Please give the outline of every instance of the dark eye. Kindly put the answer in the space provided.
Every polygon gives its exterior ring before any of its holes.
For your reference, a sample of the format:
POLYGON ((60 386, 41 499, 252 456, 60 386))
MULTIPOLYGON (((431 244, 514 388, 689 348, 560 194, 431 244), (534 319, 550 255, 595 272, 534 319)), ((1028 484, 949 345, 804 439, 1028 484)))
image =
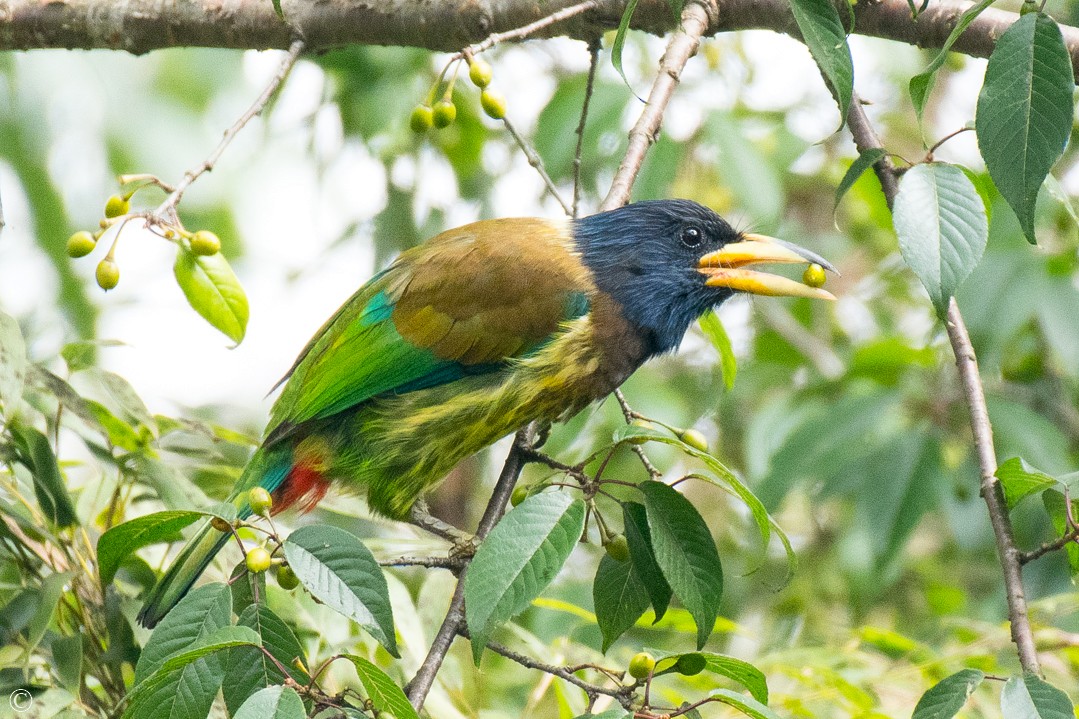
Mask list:
POLYGON ((681 242, 687 247, 693 248, 700 245, 702 241, 702 233, 697 227, 687 227, 682 230, 681 237, 681 242))

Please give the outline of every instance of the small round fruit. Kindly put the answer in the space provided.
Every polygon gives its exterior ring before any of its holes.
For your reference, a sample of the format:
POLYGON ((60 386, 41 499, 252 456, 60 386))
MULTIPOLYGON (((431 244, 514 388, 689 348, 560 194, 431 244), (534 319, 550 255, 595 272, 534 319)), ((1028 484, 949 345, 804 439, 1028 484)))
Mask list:
POLYGON ((469 77, 472 83, 478 87, 485 88, 490 84, 493 74, 491 66, 485 61, 474 57, 469 68, 469 77))
POLYGON ((649 652, 639 652, 632 657, 628 666, 628 672, 634 679, 644 679, 648 677, 654 669, 656 664, 655 658, 649 652))
POLYGON ((249 491, 248 501, 254 514, 262 516, 266 516, 271 508, 273 503, 272 497, 266 489, 261 487, 255 487, 249 491))
POLYGON ((497 120, 504 119, 506 112, 506 104, 504 98, 498 93, 489 89, 484 89, 481 94, 481 105, 485 113, 490 117, 497 120))
POLYGON ((66 246, 66 252, 70 258, 77 258, 85 256, 91 253, 96 247, 96 241, 94 237, 90 232, 83 230, 74 233, 68 240, 66 246))
POLYGON ((688 446, 701 452, 709 452, 708 443, 706 437, 700 432, 694 429, 686 429, 679 434, 679 439, 688 446))
POLYGON ((107 291, 113 289, 118 285, 120 274, 118 266, 116 262, 107 256, 97 266, 95 274, 97 283, 102 289, 107 291))
POLYGON ((706 667, 707 661, 703 654, 697 653, 682 654, 675 663, 675 668, 678 673, 687 676, 693 676, 703 671, 706 667))
MULTIPOLYGON (((638 418, 633 420, 630 424, 633 427, 639 428, 643 430, 653 430, 654 428, 652 424, 646 420, 638 418)), ((643 445, 650 440, 644 436, 631 436, 624 441, 634 445, 643 445)))
POLYGON ((276 579, 278 584, 281 588, 289 591, 295 589, 300 583, 297 576, 288 564, 282 564, 278 566, 276 573, 276 579))
POLYGON ((821 265, 813 263, 807 267, 803 274, 803 283, 808 286, 815 288, 822 287, 826 281, 826 276, 825 271, 821 265))
POLYGON ((433 125, 433 111, 431 107, 424 104, 416 106, 412 111, 410 118, 410 127, 414 133, 423 133, 430 129, 433 125))
POLYGON ((432 111, 432 120, 435 127, 441 129, 447 127, 455 121, 457 113, 456 105, 450 100, 443 99, 435 104, 432 111))
POLYGON ((523 485, 519 485, 514 488, 510 500, 511 505, 515 507, 517 506, 527 499, 530 494, 529 488, 523 485))
POLYGON ((272 563, 272 559, 270 554, 264 547, 255 547, 247 552, 245 560, 246 566, 249 571, 253 573, 259 573, 264 572, 269 569, 272 563))
POLYGON ((227 532, 231 531, 231 524, 223 518, 214 516, 211 520, 211 526, 216 530, 220 532, 227 532))
POLYGON ((219 238, 215 233, 205 230, 199 230, 191 237, 190 242, 191 251, 196 255, 207 256, 217 254, 221 248, 221 242, 219 238))
POLYGON ((130 202, 126 199, 118 195, 113 195, 108 198, 105 207, 105 218, 113 218, 125 215, 130 211, 130 202))
POLYGON ((611 558, 623 563, 630 559, 630 551, 627 539, 623 534, 613 534, 608 539, 604 546, 607 553, 611 558))

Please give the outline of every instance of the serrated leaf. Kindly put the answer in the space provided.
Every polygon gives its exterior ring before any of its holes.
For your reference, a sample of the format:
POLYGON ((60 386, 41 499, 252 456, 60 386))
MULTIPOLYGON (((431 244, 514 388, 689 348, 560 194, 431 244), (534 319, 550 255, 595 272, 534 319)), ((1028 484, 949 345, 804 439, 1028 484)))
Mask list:
POLYGON ((893 220, 903 258, 921 281, 940 316, 946 313, 949 300, 979 262, 988 240, 988 224, 983 201, 971 182, 959 167, 943 163, 923 163, 911 168, 902 178, 893 211, 893 220))
POLYGON ((851 163, 836 189, 834 206, 833 211, 837 208, 842 198, 861 176, 867 170, 887 154, 883 148, 871 147, 861 152, 857 158, 851 163))
POLYGON ((778 715, 768 707, 755 699, 733 691, 724 689, 717 689, 710 692, 709 696, 740 711, 744 714, 755 719, 780 719, 778 715))
POLYGON ((1067 694, 1033 674, 1028 673, 1021 677, 1012 677, 1007 681, 1001 694, 1001 708, 1004 719, 1074 719, 1075 715, 1073 706, 1067 694))
POLYGON ((401 688, 382 670, 371 662, 361 657, 353 655, 345 655, 345 658, 351 661, 373 707, 380 712, 388 712, 398 719, 419 719, 418 715, 401 688))
POLYGON ((1069 53, 1057 24, 1048 15, 1038 12, 1025 15, 1011 25, 998 40, 987 66, 983 86, 978 99, 975 127, 981 152, 990 175, 1000 192, 1015 212, 1028 242, 1035 243, 1034 216, 1038 191, 1050 170, 1063 153, 1072 129, 1074 77, 1069 53))
MULTIPOLYGON (((135 669, 135 683, 139 684, 160 668, 167 659, 196 645, 219 629, 228 625, 231 617, 231 592, 228 585, 216 583, 196 588, 187 594, 164 618, 154 630, 142 651, 135 669)), ((218 667, 216 672, 219 676, 221 672, 218 667)))
POLYGON ((706 523, 691 502, 675 489, 661 482, 645 481, 638 486, 644 496, 649 528, 657 562, 672 590, 692 616, 697 627, 697 649, 701 648, 711 633, 717 617, 723 586, 722 568, 716 546, 706 523))
POLYGON ((725 387, 730 391, 733 387, 737 372, 737 360, 734 354, 730 339, 720 318, 715 311, 709 311, 701 315, 698 321, 702 331, 720 355, 720 365, 725 387))
POLYGON ((244 339, 249 315, 248 300, 235 274, 221 253, 207 256, 198 256, 180 247, 174 266, 176 280, 192 308, 212 325, 238 344, 244 339))
POLYGON ((791 9, 804 41, 817 64, 838 105, 840 112, 840 128, 844 123, 853 92, 854 69, 845 31, 835 5, 829 0, 790 0, 791 9))
POLYGON ((768 691, 766 677, 758 668, 751 664, 739 659, 718 653, 702 652, 706 660, 706 669, 712 673, 730 678, 747 688, 756 700, 766 705, 768 701, 768 691))
POLYGON ((635 570, 632 560, 621 562, 604 553, 599 563, 593 585, 593 596, 596 619, 602 634, 602 652, 606 652, 611 645, 641 617, 650 605, 649 593, 635 570))
POLYGON ((950 719, 956 715, 976 688, 984 681, 985 673, 976 669, 964 669, 942 680, 925 692, 916 705, 912 719, 950 719))
POLYGON ((644 505, 636 502, 623 502, 624 531, 630 550, 630 557, 638 576, 648 593, 655 616, 654 623, 662 619, 667 610, 672 595, 672 591, 656 561, 647 519, 647 511, 644 505))
POLYGON ((997 0, 982 0, 963 12, 943 45, 926 70, 912 78, 909 83, 909 93, 920 123, 928 95, 932 90, 935 83, 936 72, 943 66, 950 48, 975 18, 997 0))
POLYGON ((584 527, 585 506, 583 501, 564 492, 544 492, 530 497, 506 514, 480 546, 464 577, 466 618, 471 636, 474 660, 478 663, 488 639, 497 627, 525 609, 555 577, 579 540, 584 527))
POLYGON ((306 589, 322 602, 359 624, 387 649, 394 658, 398 656, 392 613, 386 581, 381 568, 371 553, 361 541, 345 530, 325 525, 310 525, 294 531, 284 542, 284 552, 289 564, 306 589))
POLYGON ((625 40, 628 33, 629 27, 631 21, 639 0, 629 0, 623 13, 612 46, 612 64, 628 87, 629 82, 624 73, 622 62, 622 56, 625 40))
POLYGON ((263 689, 250 696, 238 710, 232 715, 234 719, 306 719, 307 715, 303 702, 297 692, 290 687, 280 686, 271 686, 263 689))
POLYGON ((3 409, 3 416, 9 420, 13 418, 15 409, 20 400, 27 369, 27 360, 25 344, 20 328, 15 319, 0 311, 0 405, 3 409))
MULTIPOLYGON (((225 672, 222 691, 226 706, 234 716, 248 700, 262 689, 284 681, 285 676, 274 662, 260 649, 253 647, 243 647, 230 650, 225 665, 225 672)), ((306 664, 305 654, 291 628, 264 604, 249 604, 240 614, 237 625, 253 629, 260 638, 261 644, 281 665, 287 668, 292 679, 301 684, 307 682, 307 677, 292 665, 297 656, 306 664)))
POLYGON ((160 542, 175 540, 180 531, 202 517, 207 516, 206 512, 191 510, 169 510, 143 516, 113 527, 102 534, 97 543, 98 567, 102 586, 109 584, 125 558, 140 548, 160 542))
POLYGON ((11 424, 9 429, 13 436, 18 449, 21 462, 29 469, 32 476, 34 490, 40 510, 52 524, 61 527, 68 527, 79 523, 76 511, 49 440, 41 431, 29 426, 11 424))
POLYGON ((1028 465, 1025 461, 1018 457, 1013 457, 1000 464, 994 474, 1000 480, 1008 510, 1012 510, 1021 501, 1028 496, 1056 486, 1058 482, 1052 477, 1028 465))

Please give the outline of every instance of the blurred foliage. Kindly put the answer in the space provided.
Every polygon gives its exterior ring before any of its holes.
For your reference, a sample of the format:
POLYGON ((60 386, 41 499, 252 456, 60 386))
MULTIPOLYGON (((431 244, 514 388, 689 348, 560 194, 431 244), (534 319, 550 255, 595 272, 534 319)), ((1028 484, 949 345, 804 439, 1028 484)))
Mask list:
MULTIPOLYGON (((680 485, 706 518, 724 563, 723 598, 707 651, 739 657, 764 672, 771 710, 789 717, 907 717, 927 689, 964 668, 1002 677, 1017 674, 1002 585, 951 349, 926 293, 900 259, 888 209, 872 172, 856 180, 833 215, 835 189, 855 156, 825 85, 767 87, 776 77, 751 47, 754 39, 709 39, 702 51, 704 71, 689 75, 636 184, 635 198, 685 197, 704 202, 741 226, 778 234, 825 254, 843 273, 828 283, 838 303, 760 299, 731 301, 721 312, 738 358, 737 382, 727 390, 716 351, 695 331, 678 354, 641 369, 623 388, 635 410, 670 425, 700 429, 716 457, 752 488, 793 542, 799 565, 790 578, 783 548, 774 538, 765 548, 746 505, 701 482, 680 485)), ((44 716, 107 716, 130 688, 149 635, 133 618, 166 557, 160 545, 127 556, 106 588, 93 570, 98 537, 119 523, 157 511, 203 509, 228 494, 264 417, 214 406, 158 415, 138 398, 146 390, 97 365, 103 344, 95 322, 115 309, 62 253, 67 235, 94 220, 118 173, 154 171, 177 178, 204 155, 253 94, 251 60, 229 52, 166 51, 139 60, 86 55, 94 83, 124 77, 84 118, 58 112, 39 87, 70 58, 46 52, 0 59, 1 95, 13 110, 0 118, 0 184, 8 220, 0 244, 24 243, 19 260, 35 264, 30 304, 4 289, 0 301, 19 306, 20 331, 5 326, 0 349, 0 697, 25 687, 44 716), (167 117, 157 128, 138 118, 167 117)), ((421 137, 408 130, 409 109, 425 99, 446 58, 395 48, 351 48, 302 62, 293 80, 316 98, 309 108, 284 92, 263 128, 268 142, 299 143, 319 183, 353 150, 370 160, 361 186, 318 188, 380 205, 362 218, 341 210, 326 257, 341 245, 360 246, 377 266, 452 223, 521 210, 558 216, 526 159, 499 124, 482 117, 475 88, 457 86, 458 122, 421 137), (326 115, 340 135, 321 150, 326 115), (273 120, 288 113, 290 135, 273 120)), ((1020 547, 1032 549, 1063 532, 1063 485, 1076 493, 1079 458, 1079 241, 1073 208, 1079 149, 1069 146, 1036 205, 1037 247, 1028 246, 1016 217, 994 188, 971 145, 954 149, 991 209, 986 254, 957 295, 978 354, 1000 462, 1018 457, 1053 481, 1057 494, 1019 502, 1011 515, 1020 547)), ((590 587, 603 552, 593 524, 589 543, 577 546, 555 583, 494 637, 513 648, 557 665, 596 663, 621 670, 644 647, 659 657, 695 648, 694 618, 678 603, 654 624, 648 609, 605 654, 590 587)), ((402 658, 399 663, 356 625, 305 592, 264 585, 264 606, 286 621, 307 658, 354 654, 402 684, 414 673, 447 606, 453 581, 447 572, 409 568, 386 572, 402 658)), ((530 139, 559 190, 569 196, 588 53, 581 44, 560 41, 494 51, 491 64, 514 121, 530 139)), ((487 652, 478 669, 462 641, 450 653, 426 706, 432 717, 576 717, 588 706, 581 690, 487 652)), ((973 98, 963 85, 982 71, 961 58, 942 67, 919 130, 905 87, 932 55, 894 53, 891 44, 865 44, 863 56, 877 70, 871 110, 890 150, 917 161, 924 153, 923 139, 942 137, 973 117, 973 98)), ((245 284, 258 280, 252 214, 282 216, 301 209, 242 195, 245 183, 268 166, 237 145, 214 172, 209 199, 193 191, 179 212, 193 226, 214 228, 245 284)), ((1079 612, 1074 553, 1050 552, 1024 569, 1045 675, 1057 687, 1074 688, 1079 680, 1079 612)), ((599 73, 582 147, 582 207, 596 207, 621 158, 627 125, 641 105, 607 64, 599 73)), ((333 496, 313 516, 361 537, 377 558, 438 553, 445 545, 411 528, 370 519, 359 499, 333 496)), ((462 465, 430 501, 437 515, 473 527, 502 456, 494 451, 462 465)), ((544 451, 568 464, 584 460, 625 425, 611 399, 556 428, 544 451)), ((712 671, 656 678, 652 697, 673 706, 738 684, 712 671)), ((661 46, 629 36, 623 61, 632 83, 651 73, 661 46)), ((672 478, 704 467, 682 448, 649 443, 649 457, 672 478)), ((356 661, 332 663, 321 677, 329 691, 372 689, 356 661)), ((1001 682, 986 681, 966 704, 965 717, 998 717, 1001 682)), ((617 451, 604 476, 637 482, 647 478, 633 452, 617 451)), ((208 580, 226 580, 241 556, 230 546, 208 580)), ((556 473, 530 464, 521 482, 532 487, 556 473)), ((231 588, 238 615, 250 601, 240 581, 231 588)), ((735 710, 709 704, 701 716, 724 716, 735 710)), ((124 276, 137 298, 141 278, 124 276)))

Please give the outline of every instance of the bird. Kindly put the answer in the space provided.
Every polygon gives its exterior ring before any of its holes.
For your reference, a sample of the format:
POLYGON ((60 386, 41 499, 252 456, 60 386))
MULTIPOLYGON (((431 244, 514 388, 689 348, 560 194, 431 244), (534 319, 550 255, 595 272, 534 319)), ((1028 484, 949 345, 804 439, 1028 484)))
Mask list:
MULTIPOLYGON (((640 201, 578 219, 505 218, 485 220, 448 230, 405 252, 356 291, 309 341, 283 379, 261 444, 244 469, 230 498, 240 518, 250 517, 249 490, 263 486, 272 496, 274 513, 290 508, 311 510, 332 486, 365 494, 373 514, 405 520, 416 500, 434 487, 458 462, 533 421, 563 421, 614 391, 648 359, 675 350, 692 323, 736 293, 835 299, 829 292, 777 275, 746 269, 754 263, 815 263, 835 272, 835 267, 813 252, 769 236, 739 232, 712 210, 691 200, 640 201)), ((146 627, 154 627, 194 584, 230 535, 206 522, 149 593, 138 620, 146 627)))

